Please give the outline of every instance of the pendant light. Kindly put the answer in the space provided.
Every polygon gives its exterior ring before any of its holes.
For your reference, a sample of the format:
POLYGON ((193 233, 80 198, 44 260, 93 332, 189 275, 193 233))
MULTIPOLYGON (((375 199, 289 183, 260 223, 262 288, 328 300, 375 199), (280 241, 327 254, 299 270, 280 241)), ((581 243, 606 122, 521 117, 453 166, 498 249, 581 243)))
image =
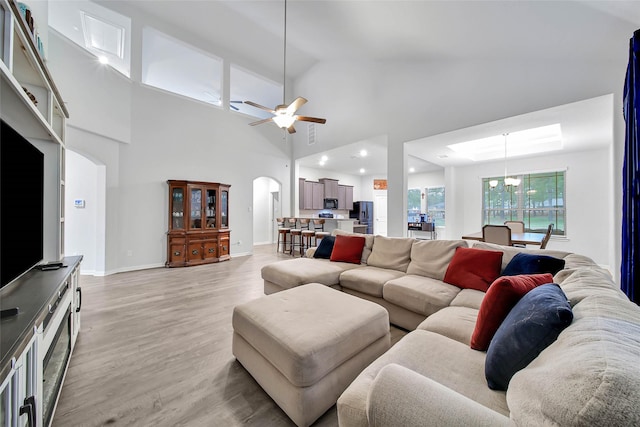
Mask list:
POLYGON ((507 173, 507 143, 508 145, 507 139, 508 133, 504 133, 504 138, 505 153, 504 160, 505 164, 504 183, 505 185, 508 190, 513 187, 517 187, 520 183, 520 179, 516 178, 509 177, 507 173))

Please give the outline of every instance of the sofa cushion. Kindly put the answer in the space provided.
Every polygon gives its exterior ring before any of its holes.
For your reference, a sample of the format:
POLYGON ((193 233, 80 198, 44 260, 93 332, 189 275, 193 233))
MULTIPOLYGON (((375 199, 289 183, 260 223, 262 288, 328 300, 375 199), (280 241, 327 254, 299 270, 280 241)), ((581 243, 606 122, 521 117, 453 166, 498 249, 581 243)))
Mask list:
POLYGON ((461 288, 468 288, 482 291, 486 291, 491 283, 500 275, 501 268, 502 252, 461 247, 456 247, 454 255, 446 271, 443 281, 461 288))
POLYGON ((346 270, 360 267, 359 265, 346 263, 332 262, 328 260, 309 258, 295 258, 276 262, 266 265, 261 270, 261 275, 264 280, 276 284, 280 287, 286 289, 301 285, 315 282, 330 286, 336 285, 340 284, 340 274, 346 270))
POLYGON ((365 245, 362 252, 361 263, 363 264, 367 264, 368 258, 370 256, 373 245, 374 239, 374 234, 365 234, 355 233, 344 230, 339 229, 335 229, 330 233, 334 236, 343 235, 357 235, 365 238, 365 245))
POLYGON ((509 276, 527 274, 532 274, 549 273, 554 275, 565 267, 565 260, 560 258, 550 257, 552 256, 523 253, 517 253, 511 260, 505 268, 502 273, 503 276, 509 276))
POLYGON ((314 258, 330 259, 334 244, 335 240, 335 236, 327 236, 322 239, 320 243, 316 249, 313 255, 314 258))
POLYGON ((468 345, 472 335, 478 314, 478 310, 473 308, 459 306, 454 308, 450 306, 442 309, 426 318, 417 328, 424 330, 435 332, 462 343, 468 345))
POLYGON ((399 278, 387 281, 384 285, 383 290, 383 297, 385 300, 422 315, 428 316, 448 306, 455 296, 460 292, 460 288, 432 278, 414 275, 406 275, 399 278))
POLYGON ((454 254, 457 247, 468 247, 466 240, 415 240, 412 245, 410 255, 411 259, 407 269, 407 274, 419 275, 436 279, 443 280, 447 268, 454 254))
POLYGON ((485 296, 485 292, 480 291, 473 289, 462 289, 451 302, 449 306, 456 306, 473 308, 479 310, 483 300, 485 296))
POLYGON ((379 236, 375 236, 372 249, 372 252, 367 261, 368 265, 376 267, 390 269, 405 272, 411 260, 411 250, 414 239, 408 238, 398 238, 379 236))
POLYGON ((546 274, 508 276, 503 276, 495 280, 491 285, 488 290, 480 308, 477 320, 470 344, 473 349, 484 351, 489 347, 489 344, 495 333, 511 310, 522 297, 528 292, 537 286, 553 282, 553 275, 546 274))
POLYGON ((335 240, 331 254, 330 260, 336 262, 346 262, 360 265, 362 253, 365 243, 365 238, 361 236, 351 236, 340 235, 335 236, 335 240))
MULTIPOLYGON (((515 425, 602 426, 640 426, 640 412, 637 407, 640 400, 640 370, 637 365, 640 352, 640 309, 635 303, 612 294, 599 294, 582 298, 573 308, 574 320, 555 341, 524 369, 515 374, 510 382, 507 397, 512 419, 515 425)), ((602 280, 615 287, 613 280, 599 274, 591 280, 602 280)))
POLYGON ((359 268, 347 270, 344 275, 340 274, 340 283, 342 287, 354 290, 372 296, 379 297, 383 297, 383 285, 388 281, 403 276, 404 273, 394 270, 380 268, 369 266, 365 266, 359 268))
POLYGON ((510 312, 492 339, 487 352, 485 367, 485 374, 489 388, 496 390, 506 390, 511 379, 514 374, 525 367, 533 360, 550 344, 556 340, 558 336, 573 320, 573 313, 565 295, 557 284, 550 283, 536 287, 523 296, 510 312))
POLYGON ((366 403, 368 393, 376 376, 384 366, 393 363, 403 366, 477 402, 499 413, 509 416, 509 410, 504 392, 489 389, 484 378, 484 365, 485 353, 472 350, 469 346, 433 332, 422 330, 415 330, 405 336, 369 366, 358 376, 338 399, 337 406, 339 426, 367 426, 366 403))

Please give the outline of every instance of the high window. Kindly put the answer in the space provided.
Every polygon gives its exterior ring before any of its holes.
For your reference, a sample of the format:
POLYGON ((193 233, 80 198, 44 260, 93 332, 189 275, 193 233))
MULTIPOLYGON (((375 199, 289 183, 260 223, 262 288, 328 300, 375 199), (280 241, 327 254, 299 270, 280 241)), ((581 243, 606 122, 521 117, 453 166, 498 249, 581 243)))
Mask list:
POLYGON ((277 105, 283 102, 282 96, 283 90, 282 84, 271 81, 255 73, 250 72, 231 63, 230 70, 230 108, 232 111, 239 112, 261 119, 272 117, 272 114, 268 112, 243 103, 243 101, 249 100, 269 108, 273 108, 277 105))
POLYGON ((517 187, 504 185, 504 177, 491 177, 483 178, 483 205, 482 209, 483 225, 488 224, 500 225, 509 220, 521 221, 525 222, 525 230, 535 232, 546 232, 549 224, 554 224, 553 235, 565 235, 566 229, 565 186, 565 171, 560 171, 531 174, 526 174, 518 176, 521 181, 517 187))
POLYGON ((143 30, 142 66, 142 82, 148 85, 214 105, 221 106, 222 66, 222 60, 161 32, 146 26, 143 30))

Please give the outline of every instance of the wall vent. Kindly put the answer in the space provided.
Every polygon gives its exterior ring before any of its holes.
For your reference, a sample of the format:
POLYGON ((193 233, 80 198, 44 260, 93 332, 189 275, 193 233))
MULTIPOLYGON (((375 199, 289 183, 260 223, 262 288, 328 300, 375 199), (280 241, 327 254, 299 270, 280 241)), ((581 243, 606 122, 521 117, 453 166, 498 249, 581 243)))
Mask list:
POLYGON ((314 123, 309 123, 308 126, 308 145, 312 145, 316 143, 317 138, 316 129, 316 124, 314 123))

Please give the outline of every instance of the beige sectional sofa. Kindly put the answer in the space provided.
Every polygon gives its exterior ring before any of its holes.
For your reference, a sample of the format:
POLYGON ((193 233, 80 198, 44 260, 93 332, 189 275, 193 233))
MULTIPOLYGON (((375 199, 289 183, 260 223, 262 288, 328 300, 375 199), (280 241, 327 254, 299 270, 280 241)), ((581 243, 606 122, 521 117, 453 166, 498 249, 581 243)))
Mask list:
POLYGON ((390 238, 367 235, 362 265, 310 258, 300 258, 282 261, 264 267, 262 273, 266 294, 314 281, 378 303, 388 310, 391 323, 411 331, 363 371, 342 394, 337 403, 339 423, 343 427, 357 426, 492 425, 640 425, 640 309, 619 290, 608 272, 586 257, 565 252, 506 247, 476 242, 473 248, 503 251, 503 269, 518 252, 537 253, 565 259, 565 268, 554 276, 570 303, 574 315, 571 324, 530 363, 511 378, 506 392, 489 389, 485 375, 486 352, 474 350, 469 346, 484 293, 473 289, 462 289, 441 281, 457 247, 469 247, 469 242, 462 240, 421 241, 407 238, 390 238))

